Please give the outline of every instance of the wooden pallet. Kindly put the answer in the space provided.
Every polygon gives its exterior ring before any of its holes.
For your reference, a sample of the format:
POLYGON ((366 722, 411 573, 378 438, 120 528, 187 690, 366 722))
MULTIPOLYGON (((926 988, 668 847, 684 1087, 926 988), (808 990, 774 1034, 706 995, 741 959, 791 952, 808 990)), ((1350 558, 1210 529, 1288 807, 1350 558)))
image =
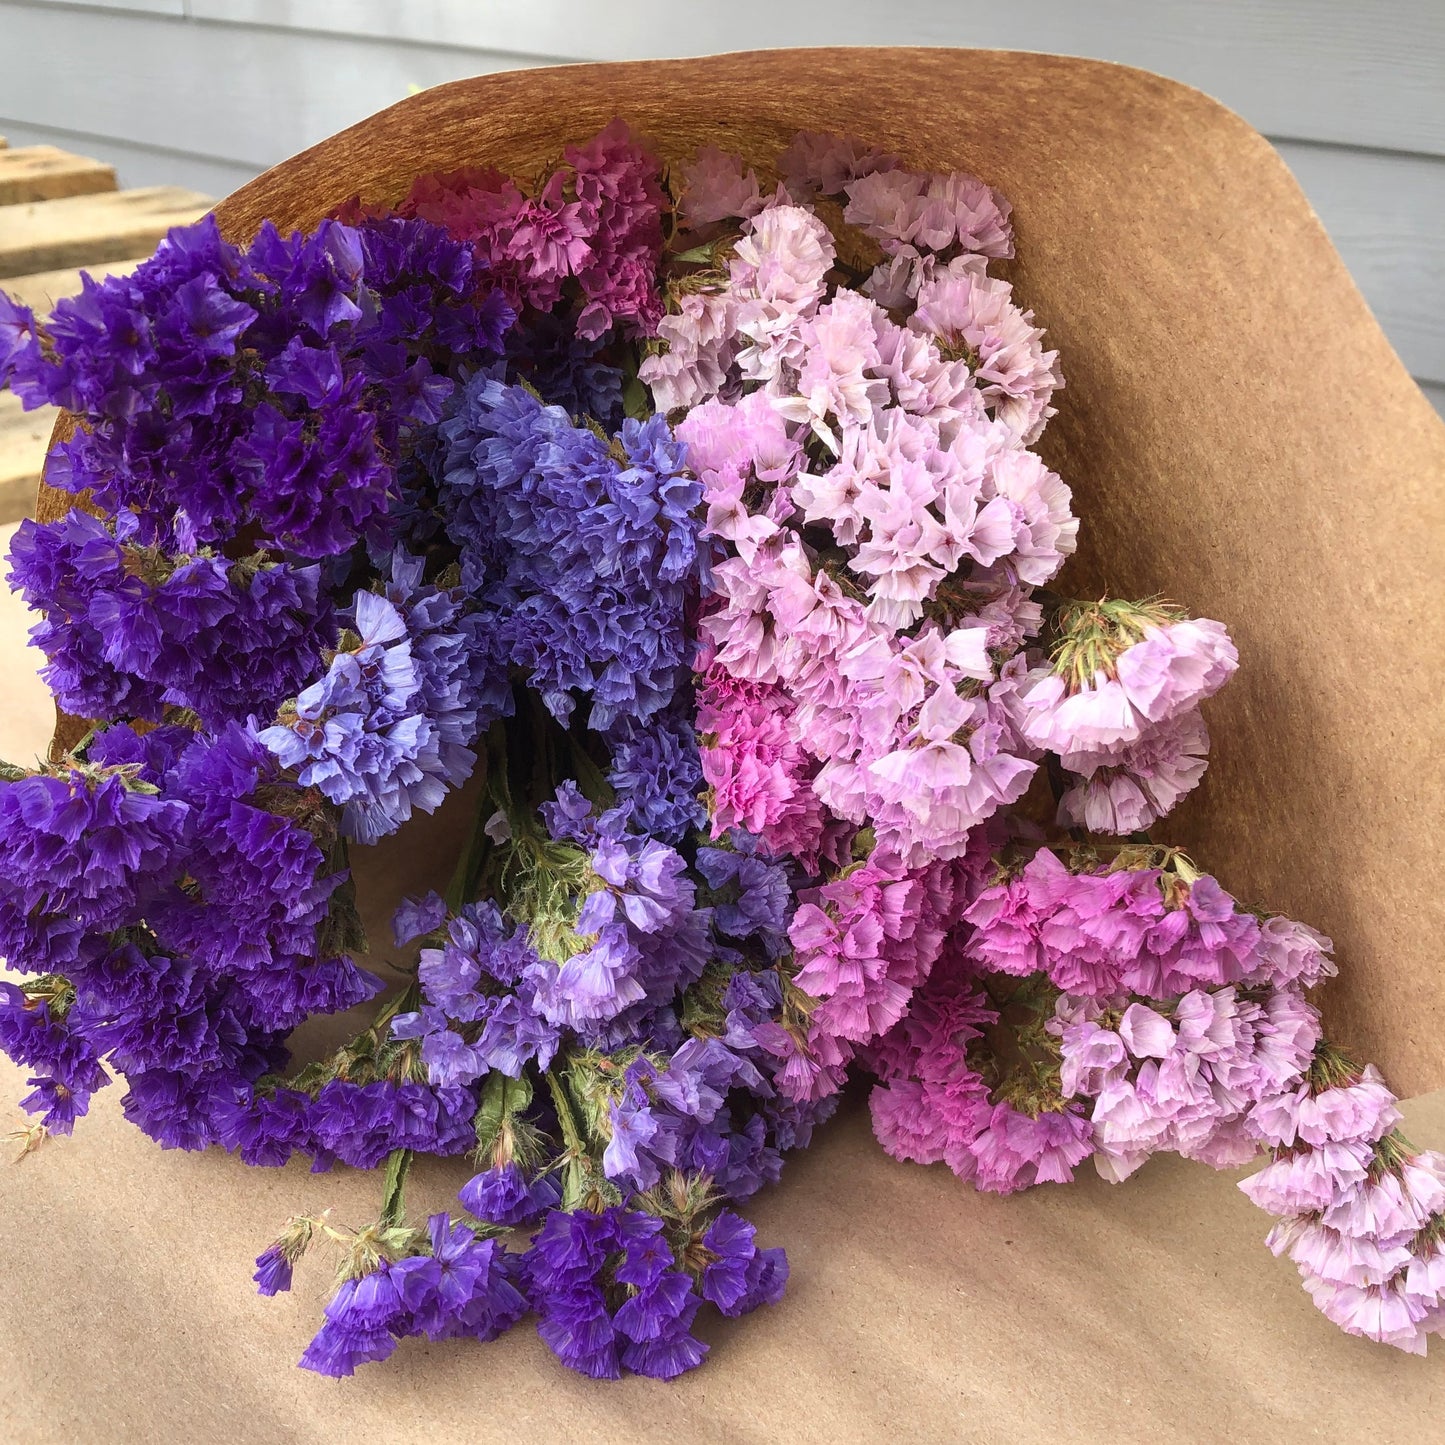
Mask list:
MULTIPOLYGON (((8 147, 0 136, 0 289, 38 313, 50 311, 56 302, 81 290, 83 270, 97 277, 134 268, 150 253, 170 228, 195 222, 211 208, 212 198, 185 188, 160 186, 117 191, 114 170, 105 164, 49 146, 8 147)), ((55 414, 51 407, 25 413, 14 396, 0 391, 0 526, 30 515, 55 414)))
POLYGON ((40 314, 52 311, 59 300, 78 294, 82 289, 82 277, 87 273, 97 280, 107 275, 125 274, 141 264, 149 256, 137 256, 122 260, 92 264, 82 267, 41 272, 0 281, 0 288, 14 300, 40 314))
POLYGON ((211 198, 182 187, 157 186, 0 207, 0 286, 4 278, 125 258, 153 248, 171 228, 191 224, 211 208, 211 198))
POLYGON ((98 161, 71 154, 53 146, 39 145, 0 151, 0 206, 116 191, 115 169, 98 161))

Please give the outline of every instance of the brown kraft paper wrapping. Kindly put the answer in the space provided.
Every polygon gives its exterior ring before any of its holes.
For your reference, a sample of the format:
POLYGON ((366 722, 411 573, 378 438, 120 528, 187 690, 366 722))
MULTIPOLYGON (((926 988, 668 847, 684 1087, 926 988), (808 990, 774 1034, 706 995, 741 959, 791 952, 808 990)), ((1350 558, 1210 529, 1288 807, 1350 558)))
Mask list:
MULTIPOLYGON (((1411 1095, 1445 1085, 1441 906, 1433 834, 1445 802, 1441 765, 1445 429, 1395 356, 1287 169, 1263 138, 1203 94, 1141 71, 1035 54, 897 49, 790 52, 526 71, 462 81, 415 96, 274 168, 217 207, 226 234, 245 241, 264 218, 307 228, 348 197, 396 200, 417 172, 483 163, 526 175, 620 114, 670 159, 712 142, 766 164, 799 128, 852 132, 926 167, 973 170, 1013 202, 1020 257, 1007 271, 1060 352, 1067 383, 1039 450, 1073 488, 1082 546, 1061 580, 1072 593, 1166 594, 1193 613, 1225 621, 1240 647, 1240 673, 1206 709, 1215 745, 1204 784, 1160 829, 1241 898, 1313 923, 1334 937, 1342 975, 1323 991, 1327 1027, 1411 1095)), ((1445 1368, 1337 1334, 1260 1242, 1269 1222, 1233 1188, 1234 1175, 1163 1158, 1117 1189, 1092 1178, 1006 1200, 976 1195, 943 1170, 895 1164, 875 1146, 856 1100, 749 1210, 769 1242, 788 1245, 794 1280, 781 1307, 711 1328, 717 1356, 682 1382, 593 1385, 561 1368, 527 1329, 486 1347, 406 1341, 392 1361, 339 1386, 292 1369, 325 1298, 325 1266, 303 1264, 294 1295, 266 1302, 249 1294, 250 1261, 290 1213, 331 1204, 346 1224, 374 1216, 377 1180, 351 1172, 255 1171, 220 1153, 164 1154, 120 1119, 119 1087, 105 1091, 75 1133, 0 1176, 0 1215, 9 1245, 0 1296, 0 1348, 12 1368, 0 1405, 0 1441, 385 1440, 988 1440, 1008 1437, 1154 1440, 1435 1439, 1445 1400, 1445 1368)), ((447 873, 458 808, 358 870, 375 906, 447 873)), ((0 753, 33 753, 33 695, 13 604, 0 617, 0 753)), ((466 1166, 427 1161, 412 1207, 444 1207, 466 1166)), ((1445 1147, 1445 1093, 1406 1111, 1415 1143, 1445 1147)), ((42 487, 39 516, 59 516, 71 499, 42 487)), ((5 1063, 0 1086, 13 1100, 23 1075, 5 1063)))

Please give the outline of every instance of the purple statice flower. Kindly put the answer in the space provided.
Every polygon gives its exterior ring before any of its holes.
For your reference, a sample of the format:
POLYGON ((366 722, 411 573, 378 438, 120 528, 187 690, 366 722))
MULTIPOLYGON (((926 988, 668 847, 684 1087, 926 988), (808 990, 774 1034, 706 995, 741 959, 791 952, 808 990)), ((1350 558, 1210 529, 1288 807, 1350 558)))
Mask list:
POLYGON ((75 1119, 87 1112, 90 1096, 111 1081, 89 1040, 72 1032, 62 1017, 57 1019, 51 999, 32 996, 15 984, 0 980, 0 1049, 19 1065, 36 1071, 27 1081, 33 1091, 20 1101, 26 1112, 39 1113, 44 1127, 54 1134, 70 1134, 75 1119))
POLYGON ((158 718, 163 704, 193 709, 208 728, 271 709, 296 692, 319 665, 322 650, 336 641, 331 605, 320 589, 320 569, 253 558, 239 563, 211 555, 166 557, 129 544, 134 519, 124 513, 113 530, 83 513, 74 511, 54 524, 23 523, 12 544, 10 581, 40 615, 31 637, 49 659, 44 673, 63 707, 92 715, 158 718))
POLYGON ((301 1367, 327 1376, 342 1377, 354 1374, 356 1365, 384 1360, 394 1352, 398 1335, 404 1332, 406 1311, 392 1267, 385 1262, 365 1276, 344 1280, 325 1307, 325 1321, 300 1358, 301 1367))
POLYGON ((729 1210, 721 1211, 703 1234, 702 1243, 712 1258, 703 1270, 700 1281, 701 1294, 725 1315, 737 1317, 765 1304, 775 1304, 782 1299, 789 1273, 785 1252, 780 1248, 758 1249, 755 1242, 756 1228, 729 1210))
POLYGON ((603 731, 623 717, 646 718, 666 707, 684 677, 691 653, 684 626, 684 610, 698 587, 697 483, 686 473, 683 452, 659 416, 644 423, 628 420, 612 444, 519 386, 509 387, 480 373, 468 384, 459 415, 441 426, 450 446, 439 486, 450 537, 462 547, 462 584, 555 717, 568 720, 578 692, 590 698, 590 727, 603 731))
POLYGON ((433 1340, 463 1336, 486 1342, 497 1337, 515 1324, 528 1309, 527 1301, 513 1282, 511 1260, 499 1240, 478 1238, 469 1227, 455 1222, 445 1213, 431 1215, 428 1226, 430 1253, 409 1255, 390 1267, 405 1313, 403 1330, 407 1334, 422 1334, 433 1340))
POLYGON ((307 787, 315 787, 343 809, 343 832, 369 843, 398 829, 415 808, 430 812, 471 773, 478 722, 465 634, 457 627, 458 607, 452 595, 420 583, 420 565, 397 556, 389 597, 358 591, 352 610, 359 641, 352 649, 335 653, 325 676, 302 691, 282 713, 280 722, 259 733, 260 741, 307 787))
POLYGON ((306 806, 300 790, 286 781, 273 757, 251 731, 233 724, 213 739, 197 738, 178 758, 170 787, 189 806, 187 869, 194 887, 165 896, 148 918, 159 938, 194 955, 216 971, 237 972, 245 979, 246 1017, 264 1029, 289 1029, 309 1013, 341 1011, 373 995, 380 982, 343 956, 324 954, 317 933, 329 916, 330 900, 346 875, 330 870, 313 833, 298 820, 306 806))
POLYGON ((700 1363, 708 1348, 691 1335, 691 1325, 701 1303, 708 1299, 730 1316, 779 1300, 788 1271, 780 1250, 757 1251, 751 1228, 726 1210, 695 1233, 704 1265, 680 1265, 662 1219, 638 1211, 612 1206, 599 1214, 551 1212, 524 1259, 531 1302, 542 1316, 538 1332, 565 1365, 596 1378, 617 1378, 624 1369, 658 1378, 672 1378, 700 1363))
MULTIPOLYGON (((127 776, 126 771, 75 764, 60 774, 38 773, 0 784, 0 895, 24 913, 68 916, 92 929, 109 930, 134 922, 141 914, 142 903, 168 884, 182 863, 186 810, 184 805, 127 776)), ((12 958, 13 966, 27 968, 24 958, 12 958)))
POLYGON ((256 1268, 252 1278, 257 1286, 257 1293, 266 1297, 272 1297, 278 1293, 291 1290, 293 1275, 293 1264, 277 1245, 271 1245, 255 1261, 256 1268))
POLYGON ((476 1145, 472 1122, 476 1109, 476 1090, 458 1086, 432 1086, 412 1081, 378 1080, 364 1085, 334 1078, 321 1087, 310 1112, 310 1124, 318 1158, 333 1158, 358 1169, 376 1169, 395 1148, 446 1156, 461 1154, 476 1145))
POLYGON ((65 490, 90 490, 106 514, 134 513, 141 542, 165 546, 186 537, 186 551, 252 529, 261 541, 310 559, 349 552, 359 536, 383 530, 396 466, 416 429, 436 423, 462 367, 499 355, 512 310, 479 279, 473 250, 423 221, 377 221, 361 231, 327 220, 310 236, 282 237, 268 221, 245 252, 223 240, 209 216, 195 226, 171 232, 152 259, 127 276, 87 281, 80 295, 60 302, 42 340, 26 317, 7 315, 5 368, 26 404, 63 404, 89 422, 54 453, 46 475, 65 490))
POLYGON ((552 1178, 544 1174, 529 1179, 515 1159, 475 1175, 459 1191, 460 1202, 476 1218, 492 1224, 510 1226, 529 1224, 560 1203, 559 1190, 552 1178))
POLYGON ((624 420, 622 371, 598 358, 605 345, 605 338, 586 339, 576 335, 569 320, 546 313, 530 315, 526 325, 513 327, 507 338, 507 378, 528 383, 547 404, 559 406, 576 419, 591 418, 610 434, 620 429, 624 420))
POLYGON ((657 1063, 644 1054, 625 1068, 621 1093, 608 1102, 609 1141, 602 1160, 606 1176, 632 1189, 654 1188, 665 1169, 708 1174, 725 1197, 742 1200, 776 1177, 781 1167, 779 1153, 767 1136, 767 1121, 747 1107, 772 1098, 774 1091, 758 1067, 762 1052, 750 1037, 740 1049, 717 1037, 691 1038, 657 1063))

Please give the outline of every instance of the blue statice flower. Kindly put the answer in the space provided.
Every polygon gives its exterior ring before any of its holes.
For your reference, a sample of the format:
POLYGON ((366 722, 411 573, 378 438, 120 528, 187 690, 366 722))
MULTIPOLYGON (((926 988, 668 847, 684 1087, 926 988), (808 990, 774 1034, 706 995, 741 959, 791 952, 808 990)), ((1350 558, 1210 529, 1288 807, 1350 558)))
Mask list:
POLYGON ((658 416, 645 423, 628 420, 613 441, 573 421, 562 407, 545 405, 527 390, 478 373, 467 385, 458 414, 441 425, 449 449, 438 485, 448 536, 462 548, 462 584, 555 717, 566 723, 580 694, 590 699, 589 726, 602 731, 623 717, 647 718, 666 706, 686 676, 693 652, 684 627, 685 608, 697 590, 700 485, 685 471, 684 451, 658 416))
POLYGON ((547 404, 559 406, 575 419, 591 418, 610 434, 620 429, 624 421, 623 400, 624 372, 598 359, 610 338, 606 335, 590 339, 577 336, 569 317, 534 311, 523 325, 514 326, 506 338, 506 363, 508 379, 527 382, 547 404))
POLYGON ((700 799, 704 784, 697 737, 684 709, 676 703, 644 721, 624 717, 610 733, 611 765, 607 777, 630 830, 676 846, 704 825, 707 813, 700 799))
POLYGON ((43 674, 63 707, 81 715, 158 720, 166 704, 193 710, 207 728, 270 710, 295 693, 319 667, 322 650, 335 643, 337 627, 316 566, 298 567, 257 557, 238 562, 215 556, 166 556, 131 543, 135 518, 125 513, 114 528, 85 513, 74 511, 55 523, 22 522, 12 542, 10 581, 41 617, 30 634, 49 659, 43 674))
POLYGON ((754 854, 704 846, 698 850, 695 867, 717 898, 713 917, 719 932, 735 940, 757 939, 769 960, 778 959, 789 951, 787 931, 795 901, 786 868, 754 854))
POLYGON ((420 564, 397 560, 388 597, 357 592, 351 614, 358 634, 354 646, 335 653, 324 676, 304 689, 282 712, 281 721, 259 733, 260 740, 305 787, 314 787, 343 809, 342 827, 347 836, 370 843, 398 829, 416 808, 433 812, 449 790, 467 779, 476 760, 471 746, 481 726, 467 631, 462 627, 458 602, 452 594, 420 583, 420 564))

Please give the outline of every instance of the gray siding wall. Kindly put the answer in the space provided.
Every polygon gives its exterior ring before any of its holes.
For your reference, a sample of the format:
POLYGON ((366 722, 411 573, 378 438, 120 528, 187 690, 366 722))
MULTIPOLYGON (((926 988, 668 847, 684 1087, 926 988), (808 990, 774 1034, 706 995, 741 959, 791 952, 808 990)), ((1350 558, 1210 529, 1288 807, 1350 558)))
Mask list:
POLYGON ((179 183, 224 194, 271 164, 417 89, 467 75, 565 60, 643 58, 784 45, 909 43, 1045 50, 1119 61, 1169 75, 1216 95, 1271 138, 1299 179, 1406 364, 1445 412, 1445 0, 872 0, 380 0, 0 0, 0 129, 14 145, 48 140, 116 163, 124 184, 179 183))

